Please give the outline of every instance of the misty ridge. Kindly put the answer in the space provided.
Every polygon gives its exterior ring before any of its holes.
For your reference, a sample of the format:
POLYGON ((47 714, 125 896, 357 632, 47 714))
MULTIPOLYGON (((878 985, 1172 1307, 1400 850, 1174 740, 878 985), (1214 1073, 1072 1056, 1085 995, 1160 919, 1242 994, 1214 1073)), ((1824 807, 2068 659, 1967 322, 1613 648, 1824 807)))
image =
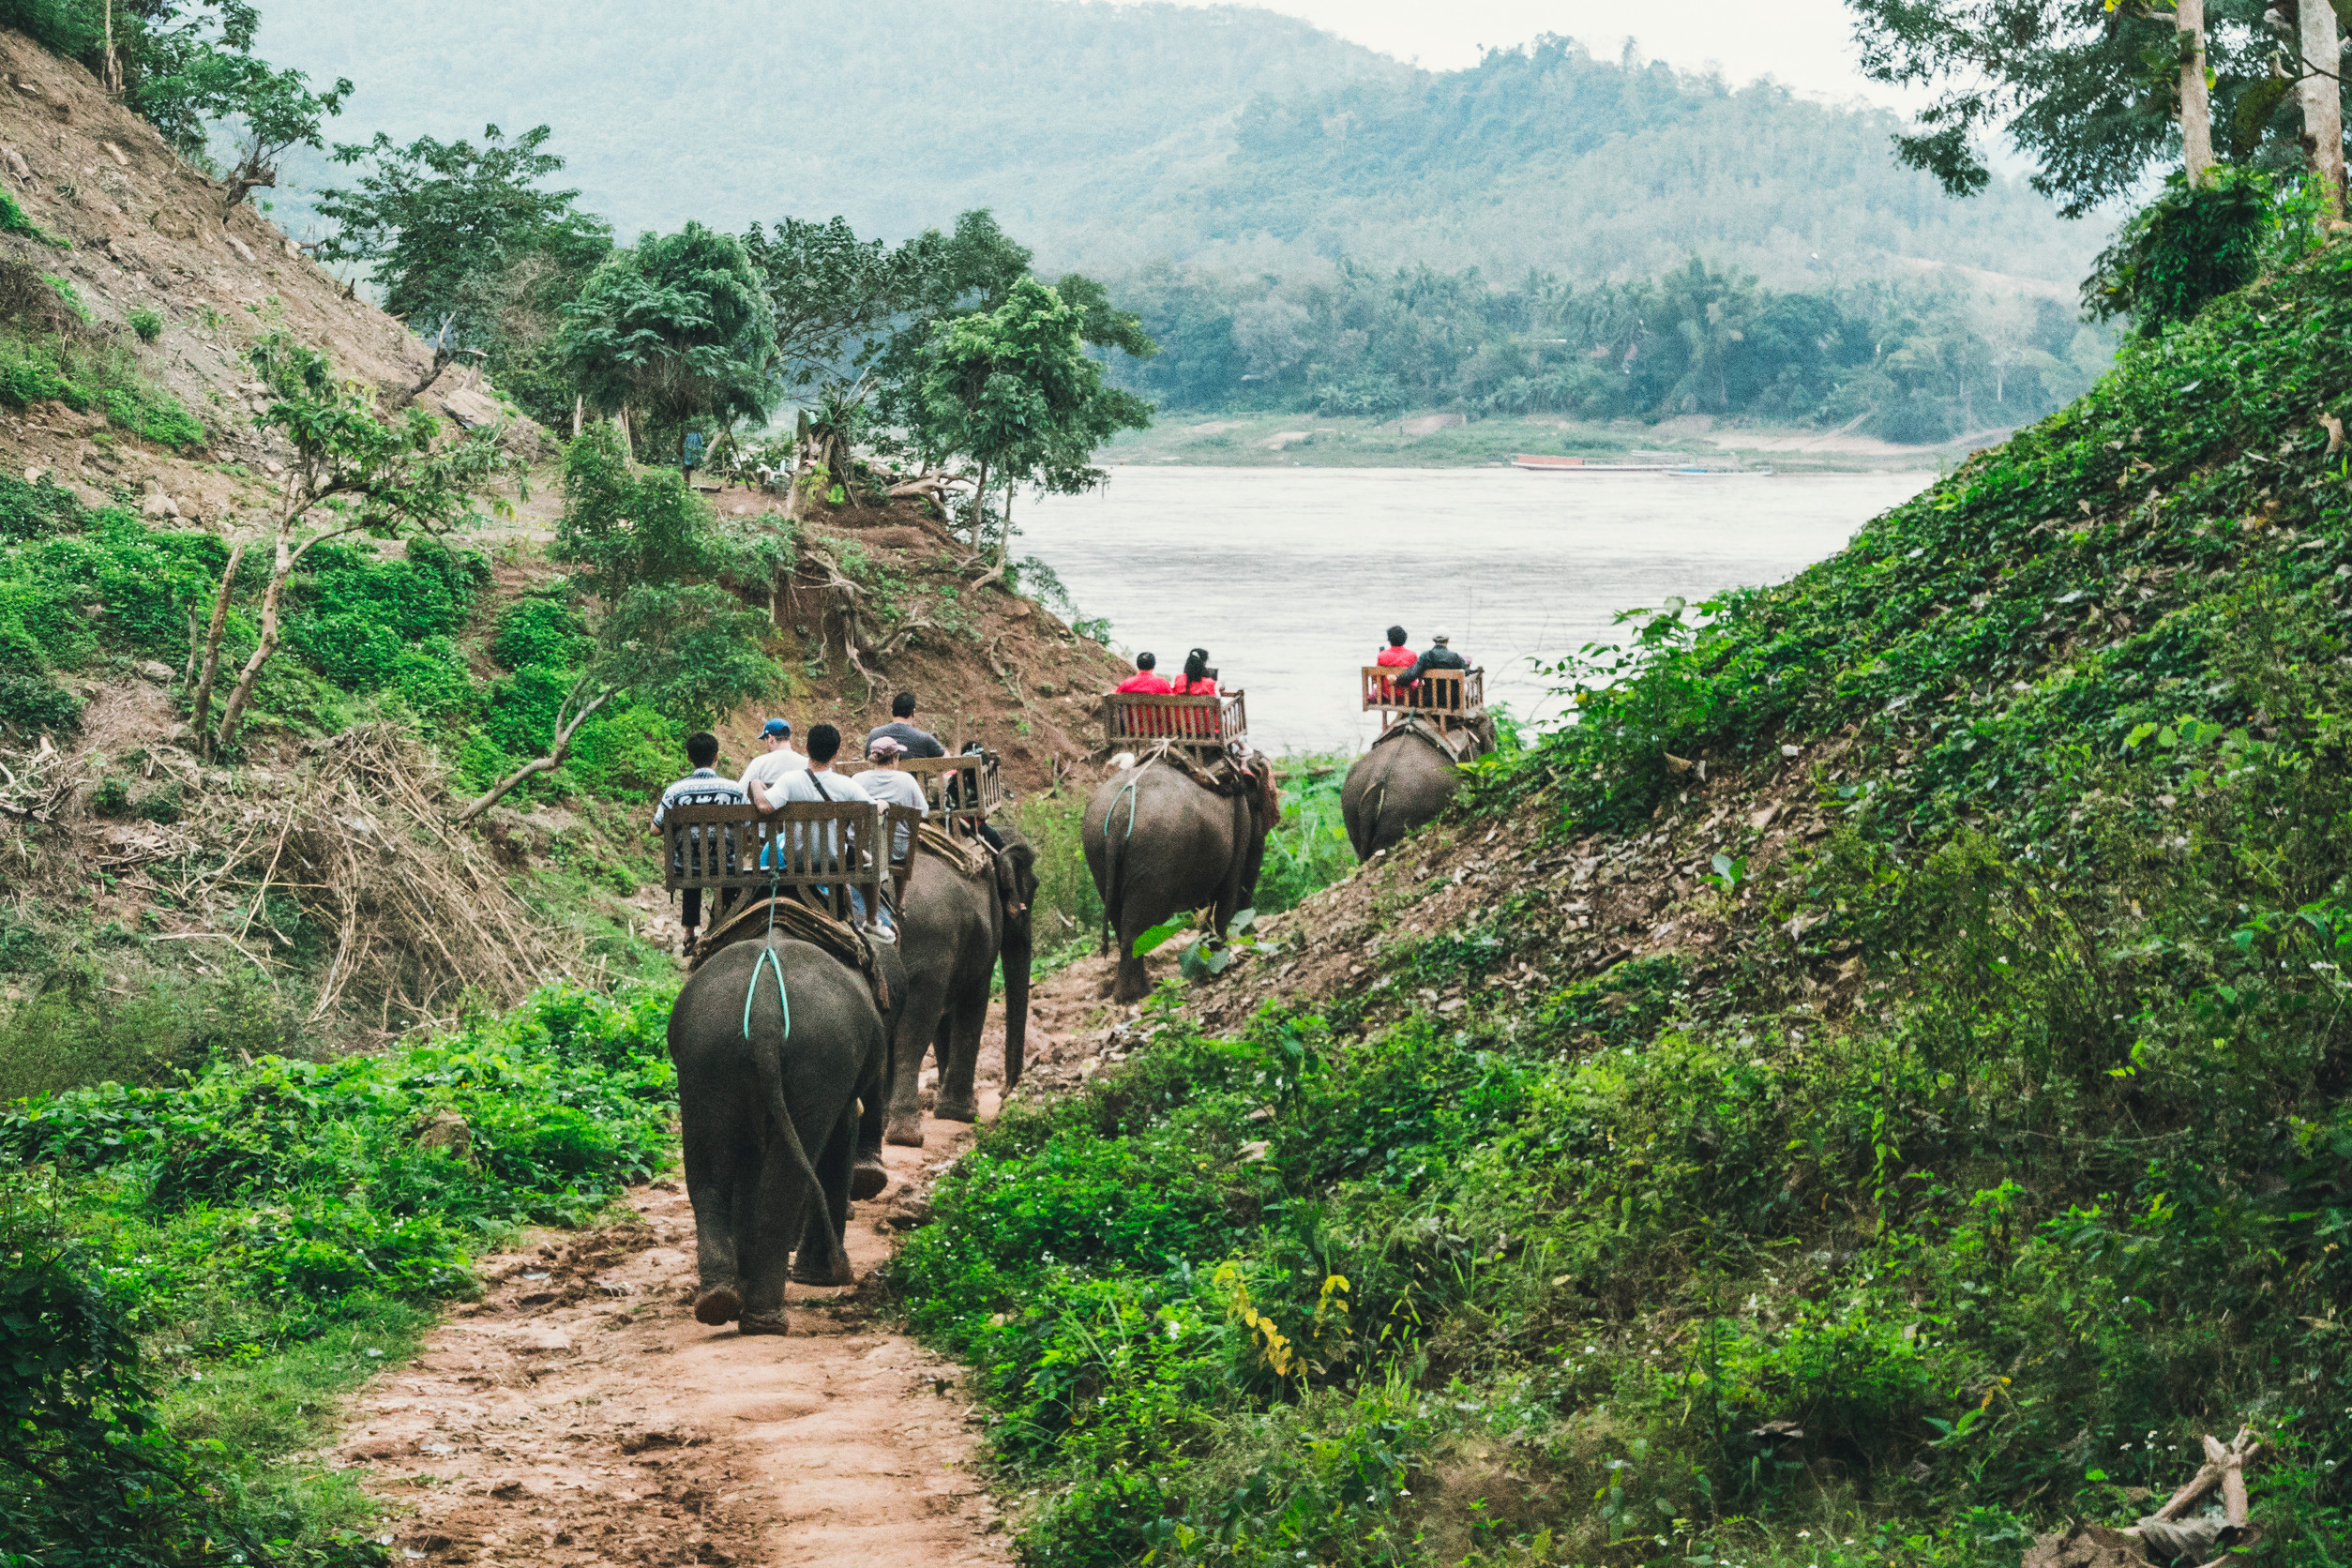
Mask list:
MULTIPOLYGON (((745 0, 711 0, 654 12, 604 0, 565 7, 531 0, 482 12, 440 0, 386 10, 299 0, 267 12, 261 48, 320 81, 347 74, 360 83, 332 135, 459 138, 548 124, 580 207, 611 221, 616 240, 695 219, 718 229, 841 216, 860 234, 898 242, 982 207, 1033 253, 1040 277, 1077 267, 1104 282, 1167 351, 1144 365, 1112 354, 1116 379, 1165 407, 1263 406, 1380 417, 1414 406, 1591 419, 1703 413, 1847 426, 1897 440, 1932 442, 2026 421, 2080 391, 2107 361, 2108 337, 2078 326, 2073 289, 2104 234, 2011 180, 1960 203, 1892 157, 1892 113, 1810 100, 1768 82, 1743 86, 1552 38, 1493 52, 1470 70, 1425 72, 1266 10, 1003 0, 810 4, 785 17, 745 0)), ((338 183, 345 173, 316 154, 290 158, 279 215, 297 231, 307 219, 300 187, 338 183)))

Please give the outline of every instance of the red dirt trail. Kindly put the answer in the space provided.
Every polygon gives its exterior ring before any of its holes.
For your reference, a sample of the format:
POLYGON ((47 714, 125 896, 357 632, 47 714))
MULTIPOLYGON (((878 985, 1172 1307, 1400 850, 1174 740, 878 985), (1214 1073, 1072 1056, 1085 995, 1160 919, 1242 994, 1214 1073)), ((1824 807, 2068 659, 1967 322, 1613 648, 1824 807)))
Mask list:
MULTIPOLYGON (((661 1181, 629 1194, 630 1218, 586 1233, 540 1233, 527 1248, 484 1260, 487 1293, 435 1330, 416 1362, 372 1383, 353 1410, 340 1459, 370 1468, 369 1489, 407 1515, 389 1526, 396 1562, 496 1564, 999 1564, 1008 1561, 1002 1524, 975 1473, 978 1447, 957 1366, 926 1351, 878 1318, 874 1289, 790 1288, 788 1336, 754 1338, 696 1323, 686 1304, 694 1279, 694 1224, 682 1182, 661 1181)), ((846 1241, 861 1280, 888 1258, 897 1227, 911 1225, 930 1180, 970 1142, 971 1128, 930 1120, 926 1149, 887 1149, 893 1189, 853 1214, 846 1241)))

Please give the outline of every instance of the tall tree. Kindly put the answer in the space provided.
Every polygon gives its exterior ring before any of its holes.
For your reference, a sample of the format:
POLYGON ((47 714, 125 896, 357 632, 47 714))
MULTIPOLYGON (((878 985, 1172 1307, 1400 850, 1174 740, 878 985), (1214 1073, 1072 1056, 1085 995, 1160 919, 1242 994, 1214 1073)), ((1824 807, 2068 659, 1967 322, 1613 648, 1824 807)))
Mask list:
POLYGON ((472 501, 507 470, 497 430, 486 427, 445 440, 440 422, 414 404, 398 419, 379 413, 373 391, 361 382, 337 382, 325 356, 295 342, 281 329, 260 339, 250 351, 251 363, 276 399, 256 422, 284 430, 295 453, 262 539, 235 538, 215 599, 189 728, 204 736, 239 565, 249 543, 267 542, 273 553, 260 610, 256 645, 240 670, 215 732, 204 740, 207 750, 234 743, 258 679, 280 641, 283 601, 289 580, 309 551, 327 540, 361 531, 387 537, 405 530, 445 532, 473 513, 472 501))
POLYGON ((2329 208, 2340 217, 2345 208, 2345 159, 2344 144, 2342 50, 2338 19, 2330 0, 2282 0, 2282 6, 2296 19, 2299 48, 2293 68, 2303 129, 2303 140, 2311 167, 2323 185, 2329 208))
POLYGON ((2263 20, 2269 0, 2187 0, 2168 11, 2136 0, 1847 0, 1857 15, 1865 73, 1881 82, 1935 91, 1915 129, 1895 138, 1900 158, 1934 174, 1955 195, 1981 191, 1991 179, 1980 144, 1989 135, 2005 134, 2035 162, 2028 181, 2073 218, 2134 190, 2151 168, 2179 157, 2200 185, 2214 158, 2214 128, 2223 128, 2233 157, 2284 165, 2302 162, 2299 119, 2284 107, 2278 36, 2263 20))
POLYGON ((920 378, 912 403, 912 435, 922 455, 936 463, 961 457, 975 465, 974 494, 967 524, 974 547, 993 559, 992 577, 1003 569, 1012 492, 1024 482, 1052 493, 1076 493, 1100 484, 1105 475, 1091 464, 1094 450, 1119 430, 1148 427, 1150 405, 1104 381, 1103 367, 1085 353, 1087 310, 1032 278, 1014 283, 1002 306, 935 324, 919 352, 920 378), (991 515, 988 498, 997 488, 1004 491, 1003 511, 991 515))
POLYGON ((589 408, 627 418, 636 410, 664 445, 679 437, 691 420, 764 420, 775 400, 775 321, 762 282, 741 240, 690 221, 675 234, 642 234, 634 247, 614 252, 587 279, 576 302, 565 308, 561 352, 589 408))
POLYGON ((313 90, 306 74, 291 68, 275 68, 243 49, 205 43, 189 51, 171 74, 153 79, 142 88, 143 98, 152 104, 167 104, 195 126, 222 123, 233 128, 236 156, 227 173, 221 210, 224 217, 257 188, 276 186, 279 158, 296 146, 324 149, 324 126, 354 89, 351 80, 339 78, 324 91, 313 90))
POLYGON ((586 430, 565 453, 564 505, 553 554, 577 567, 576 585, 591 599, 593 648, 558 706, 547 750, 501 779, 457 815, 460 823, 474 820, 527 779, 560 767, 585 721, 625 692, 697 725, 785 684, 783 670, 763 649, 770 624, 714 580, 743 565, 743 552, 722 535, 709 508, 671 468, 637 468, 612 426, 586 430))
POLYGON ((577 207, 577 189, 547 189, 544 182, 565 167, 564 158, 545 150, 552 130, 545 124, 511 139, 490 124, 478 143, 421 137, 401 147, 381 132, 369 143, 337 145, 336 162, 365 167, 354 185, 321 190, 316 210, 337 229, 319 249, 320 258, 369 263, 386 309, 445 350, 476 348, 495 358, 530 326, 517 324, 519 304, 557 279, 570 279, 572 291, 611 250, 610 225, 577 207))

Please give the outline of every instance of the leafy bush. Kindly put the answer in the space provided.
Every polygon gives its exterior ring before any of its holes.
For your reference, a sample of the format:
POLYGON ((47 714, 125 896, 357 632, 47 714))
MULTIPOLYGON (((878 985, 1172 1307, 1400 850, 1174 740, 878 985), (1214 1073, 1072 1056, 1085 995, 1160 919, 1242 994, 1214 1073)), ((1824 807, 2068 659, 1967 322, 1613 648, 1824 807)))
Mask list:
POLYGON ((2094 319, 2130 318, 2142 337, 2156 336, 2165 325, 2192 320, 2209 301, 2253 282, 2273 223, 2273 187, 2267 174, 2227 163, 2213 168, 2206 184, 2191 188, 2184 173, 2169 177, 2164 193, 2130 219, 2098 258, 2083 285, 2084 305, 2094 319))
POLYGON ((675 1088, 662 1036, 671 991, 645 988, 610 998, 552 985, 505 1018, 380 1054, 311 1063, 265 1055, 249 1066, 218 1054, 177 1087, 106 1085, 17 1101, 0 1112, 0 1154, 12 1173, 0 1201, 0 1307, 11 1323, 13 1367, 0 1364, 0 1395, 10 1414, 0 1459, 30 1459, 40 1470, 0 1465, 0 1522, 12 1547, 34 1544, 47 1562, 217 1562, 229 1544, 255 1563, 381 1560, 364 1540, 321 1525, 270 1481, 275 1460, 318 1443, 339 1396, 375 1364, 349 1349, 331 1372, 310 1372, 327 1414, 247 1431, 234 1448, 207 1439, 225 1414, 184 1395, 158 1409, 158 1379, 175 1366, 246 1373, 341 1343, 354 1325, 400 1325, 400 1302, 427 1304, 472 1289, 470 1254, 518 1223, 581 1224, 668 1160, 675 1088), (420 1130, 462 1123, 465 1146, 427 1145, 420 1130), (65 1230, 34 1214, 62 1208, 65 1230), (270 1515, 273 1496, 303 1516, 270 1515), (134 1541, 152 1556, 121 1556, 134 1541))
POLYGON ((158 340, 166 324, 165 319, 158 310, 143 307, 135 307, 127 312, 126 321, 141 341, 151 344, 158 340))

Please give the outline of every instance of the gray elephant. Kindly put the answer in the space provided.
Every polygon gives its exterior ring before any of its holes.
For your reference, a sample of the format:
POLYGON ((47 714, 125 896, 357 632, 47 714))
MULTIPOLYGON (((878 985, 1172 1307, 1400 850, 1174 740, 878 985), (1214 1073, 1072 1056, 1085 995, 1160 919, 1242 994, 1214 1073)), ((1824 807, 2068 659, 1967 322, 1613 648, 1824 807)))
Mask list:
MULTIPOLYGON (((811 1283, 852 1283, 842 1241, 855 1173, 880 1175, 879 1148, 861 1158, 859 1104, 880 1104, 891 1027, 865 974, 820 947, 778 934, 757 934, 710 953, 682 988, 671 1015, 667 1040, 677 1073, 686 1184, 696 1219, 700 1288, 694 1315, 706 1325, 739 1320, 744 1334, 783 1334, 787 1264, 798 1237, 800 1257, 790 1276, 811 1283)), ((905 980, 894 955, 878 945, 876 958, 895 1005, 905 980)))
POLYGON ((1104 900, 1106 929, 1117 936, 1119 962, 1113 995, 1120 1003, 1138 1000, 1150 990, 1144 961, 1132 953, 1136 937, 1182 912, 1213 907, 1214 930, 1222 937, 1232 915, 1254 899, 1268 834, 1279 819, 1279 804, 1269 765, 1259 759, 1230 793, 1219 793, 1163 759, 1116 771, 1098 787, 1082 815, 1082 846, 1094 883, 1104 900))
POLYGON ((899 954, 906 969, 908 996, 900 1013, 892 1057, 885 1138, 893 1144, 920 1147, 925 1140, 916 1086, 927 1049, 935 1048, 941 1072, 933 1113, 942 1120, 970 1123, 979 1116, 974 1078, 994 971, 1001 960, 1004 982, 1005 1034, 1004 1086, 1017 1085, 1022 1071, 1033 955, 1032 911, 1037 885, 1033 847, 1014 833, 989 870, 968 876, 928 847, 918 848, 912 859, 901 920, 899 954))
POLYGON ((1496 737, 1491 718, 1479 718, 1440 732, 1417 720, 1390 727, 1350 768, 1341 791, 1342 816, 1350 843, 1361 862, 1398 842, 1414 829, 1439 816, 1451 804, 1461 782, 1458 764, 1493 750, 1496 737))

